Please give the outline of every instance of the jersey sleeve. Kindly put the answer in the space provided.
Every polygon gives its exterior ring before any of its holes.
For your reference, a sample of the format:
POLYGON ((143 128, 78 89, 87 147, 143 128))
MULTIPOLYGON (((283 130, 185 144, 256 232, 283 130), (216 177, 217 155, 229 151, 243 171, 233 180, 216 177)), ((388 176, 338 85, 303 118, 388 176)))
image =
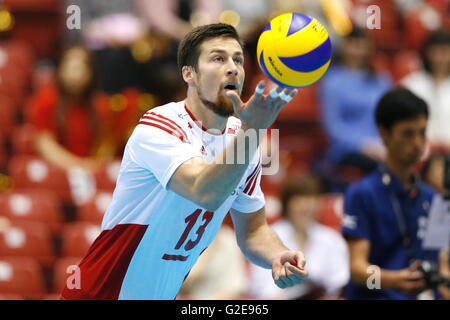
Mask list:
MULTIPOLYGON (((239 192, 237 197, 234 201, 231 208, 237 211, 244 213, 252 213, 260 209, 265 206, 265 202, 264 195, 261 188, 260 184, 262 173, 262 169, 261 160, 257 164, 246 177, 243 187, 240 187, 238 192, 239 192)), ((261 155, 259 150, 259 159, 261 159, 261 155)))
POLYGON ((177 168, 184 162, 195 157, 202 157, 200 150, 196 150, 189 141, 186 134, 180 125, 174 121, 167 118, 159 118, 156 114, 148 117, 144 116, 135 129, 130 139, 128 146, 130 156, 132 160, 140 166, 151 171, 165 189, 171 177, 177 168))
POLYGON ((358 186, 354 186, 349 188, 344 197, 344 215, 342 225, 342 232, 345 237, 348 237, 360 239, 370 239, 369 220, 368 211, 364 202, 364 191, 358 186))

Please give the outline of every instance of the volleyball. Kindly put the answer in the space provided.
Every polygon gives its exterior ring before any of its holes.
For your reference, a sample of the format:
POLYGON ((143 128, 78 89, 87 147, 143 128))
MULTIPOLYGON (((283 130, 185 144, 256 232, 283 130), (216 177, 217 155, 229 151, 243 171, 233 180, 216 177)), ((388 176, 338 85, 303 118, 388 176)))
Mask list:
POLYGON ((309 16, 297 13, 286 13, 273 18, 266 26, 258 39, 257 48, 257 56, 259 65, 264 73, 270 80, 283 87, 293 87, 298 88, 305 87, 312 84, 318 80, 324 75, 330 64, 332 48, 328 33, 319 21, 309 16))

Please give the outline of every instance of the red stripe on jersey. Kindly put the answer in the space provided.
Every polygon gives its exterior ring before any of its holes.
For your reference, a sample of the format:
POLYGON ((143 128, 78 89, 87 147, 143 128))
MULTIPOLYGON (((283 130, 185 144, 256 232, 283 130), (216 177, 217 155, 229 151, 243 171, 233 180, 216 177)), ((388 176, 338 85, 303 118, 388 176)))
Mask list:
POLYGON ((189 256, 176 255, 172 255, 164 254, 162 258, 162 259, 166 260, 179 261, 186 261, 189 256))
POLYGON ((167 122, 161 119, 157 118, 153 116, 143 116, 142 119, 146 119, 151 120, 160 124, 162 124, 176 131, 187 140, 187 136, 183 133, 185 132, 181 130, 167 122))
POLYGON ((252 190, 253 191, 256 184, 261 167, 258 167, 258 169, 255 174, 247 185, 244 191, 244 193, 251 195, 252 190))
POLYGON ((187 135, 185 131, 183 130, 181 126, 174 121, 170 119, 159 114, 153 113, 155 112, 150 112, 151 115, 157 116, 163 119, 164 119, 169 122, 178 127, 181 131, 187 138, 187 135))
POLYGON ((81 285, 81 289, 70 289, 66 286, 63 290, 61 296, 64 300, 117 300, 119 296, 122 283, 132 258, 137 248, 147 229, 148 225, 126 224, 116 225, 112 230, 104 230, 94 242, 89 249, 85 257, 79 264, 81 285))
POLYGON ((257 184, 257 181, 260 170, 258 170, 258 174, 255 177, 255 181, 254 179, 253 185, 249 191, 248 194, 249 195, 251 196, 253 193, 257 184))
POLYGON ((185 142, 185 138, 177 131, 172 131, 168 129, 165 127, 158 125, 159 124, 144 121, 140 121, 139 124, 142 124, 155 127, 165 131, 170 134, 175 136, 181 140, 183 142, 185 142))
POLYGON ((246 184, 248 183, 250 179, 254 176, 259 167, 260 163, 260 159, 259 161, 252 173, 248 176, 246 180, 246 184))

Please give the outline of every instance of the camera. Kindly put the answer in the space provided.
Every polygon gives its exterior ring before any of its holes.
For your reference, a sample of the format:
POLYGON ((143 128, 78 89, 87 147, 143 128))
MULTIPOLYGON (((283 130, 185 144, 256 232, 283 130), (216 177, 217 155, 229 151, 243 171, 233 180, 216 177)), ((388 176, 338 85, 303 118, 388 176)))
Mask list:
POLYGON ((418 271, 422 273, 427 288, 431 289, 435 289, 438 286, 443 285, 449 288, 450 288, 450 279, 442 276, 439 273, 438 268, 436 264, 429 261, 423 261, 416 271, 418 271))

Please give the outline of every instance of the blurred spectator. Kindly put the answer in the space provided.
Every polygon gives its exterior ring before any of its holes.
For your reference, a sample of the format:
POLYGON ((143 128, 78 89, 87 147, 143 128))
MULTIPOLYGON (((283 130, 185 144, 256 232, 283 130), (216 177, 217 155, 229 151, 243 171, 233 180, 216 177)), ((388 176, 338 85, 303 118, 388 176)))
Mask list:
POLYGON ((286 289, 281 289, 274 285, 270 272, 257 266, 250 266, 250 296, 260 299, 303 299, 336 298, 340 296, 342 289, 349 279, 348 251, 345 242, 340 234, 330 228, 316 222, 318 212, 320 196, 322 192, 322 186, 320 180, 313 176, 301 176, 289 179, 282 190, 282 211, 283 219, 273 224, 272 227, 286 245, 297 250, 302 250, 307 258, 309 279, 297 286, 286 289))
POLYGON ((396 51, 403 48, 406 44, 404 38, 403 16, 397 1, 393 0, 349 0, 350 5, 349 9, 349 13, 356 27, 359 28, 367 29, 378 50, 391 54, 396 51), (379 22, 378 26, 374 22, 379 22))
POLYGON ((142 82, 143 72, 140 64, 133 56, 131 49, 132 45, 144 37, 146 32, 146 28, 143 22, 139 18, 133 1, 117 0, 99 0, 95 1, 83 0, 65 1, 66 7, 72 5, 76 5, 80 8, 81 18, 81 29, 67 30, 64 40, 66 44, 83 43, 93 54, 93 58, 97 67, 98 85, 100 90, 111 94, 118 93, 127 88, 131 87, 146 91, 142 82))
POLYGON ((421 48, 430 34, 439 30, 440 29, 450 29, 450 1, 446 0, 422 0, 418 1, 404 0, 400 0, 406 5, 406 9, 404 13, 405 19, 406 36, 404 40, 411 49, 417 50, 421 48))
POLYGON ((57 71, 57 85, 49 84, 41 86, 31 98, 27 116, 28 120, 37 132, 35 139, 35 147, 40 155, 51 162, 65 168, 79 166, 92 171, 103 161, 120 154, 131 129, 140 117, 137 110, 137 93, 131 90, 121 95, 109 97, 96 91, 95 84, 95 71, 90 53, 82 47, 74 46, 63 52, 57 71))
POLYGON ((371 65, 371 59, 374 53, 373 43, 362 29, 355 28, 350 34, 343 39, 339 57, 321 81, 319 99, 321 103, 323 125, 329 137, 328 160, 333 164, 344 164, 358 167, 367 172, 373 170, 376 166, 378 161, 382 159, 384 154, 384 149, 379 138, 373 116, 376 104, 381 95, 390 87, 391 83, 387 75, 375 73, 371 65))
POLYGON ((219 0, 196 0, 192 1, 180 0, 168 0, 164 1, 154 0, 134 0, 141 13, 145 20, 145 22, 152 31, 158 33, 162 34, 172 39, 179 41, 194 27, 200 25, 219 22, 219 16, 222 9, 219 0))
POLYGON ((402 80, 402 84, 427 102, 430 109, 430 114, 429 123, 427 129, 427 135, 432 147, 439 148, 450 149, 450 55, 450 31, 439 31, 432 34, 427 40, 422 50, 423 70, 413 73, 402 80))
POLYGON ((237 244, 234 230, 223 224, 212 244, 202 253, 197 262, 190 272, 184 283, 180 291, 179 299, 208 300, 231 300, 241 298, 247 289, 247 278, 245 260, 237 244))
POLYGON ((418 294, 426 289, 422 273, 417 271, 419 261, 427 259, 436 262, 437 258, 436 252, 422 249, 422 242, 426 229, 429 210, 435 191, 418 179, 413 169, 419 161, 425 148, 426 140, 425 133, 428 115, 428 109, 425 102, 406 89, 393 89, 383 96, 377 106, 375 118, 387 150, 386 161, 377 170, 349 188, 345 194, 344 205, 343 234, 347 238, 350 251, 350 259, 352 280, 347 287, 346 297, 350 299, 416 299, 418 294))

